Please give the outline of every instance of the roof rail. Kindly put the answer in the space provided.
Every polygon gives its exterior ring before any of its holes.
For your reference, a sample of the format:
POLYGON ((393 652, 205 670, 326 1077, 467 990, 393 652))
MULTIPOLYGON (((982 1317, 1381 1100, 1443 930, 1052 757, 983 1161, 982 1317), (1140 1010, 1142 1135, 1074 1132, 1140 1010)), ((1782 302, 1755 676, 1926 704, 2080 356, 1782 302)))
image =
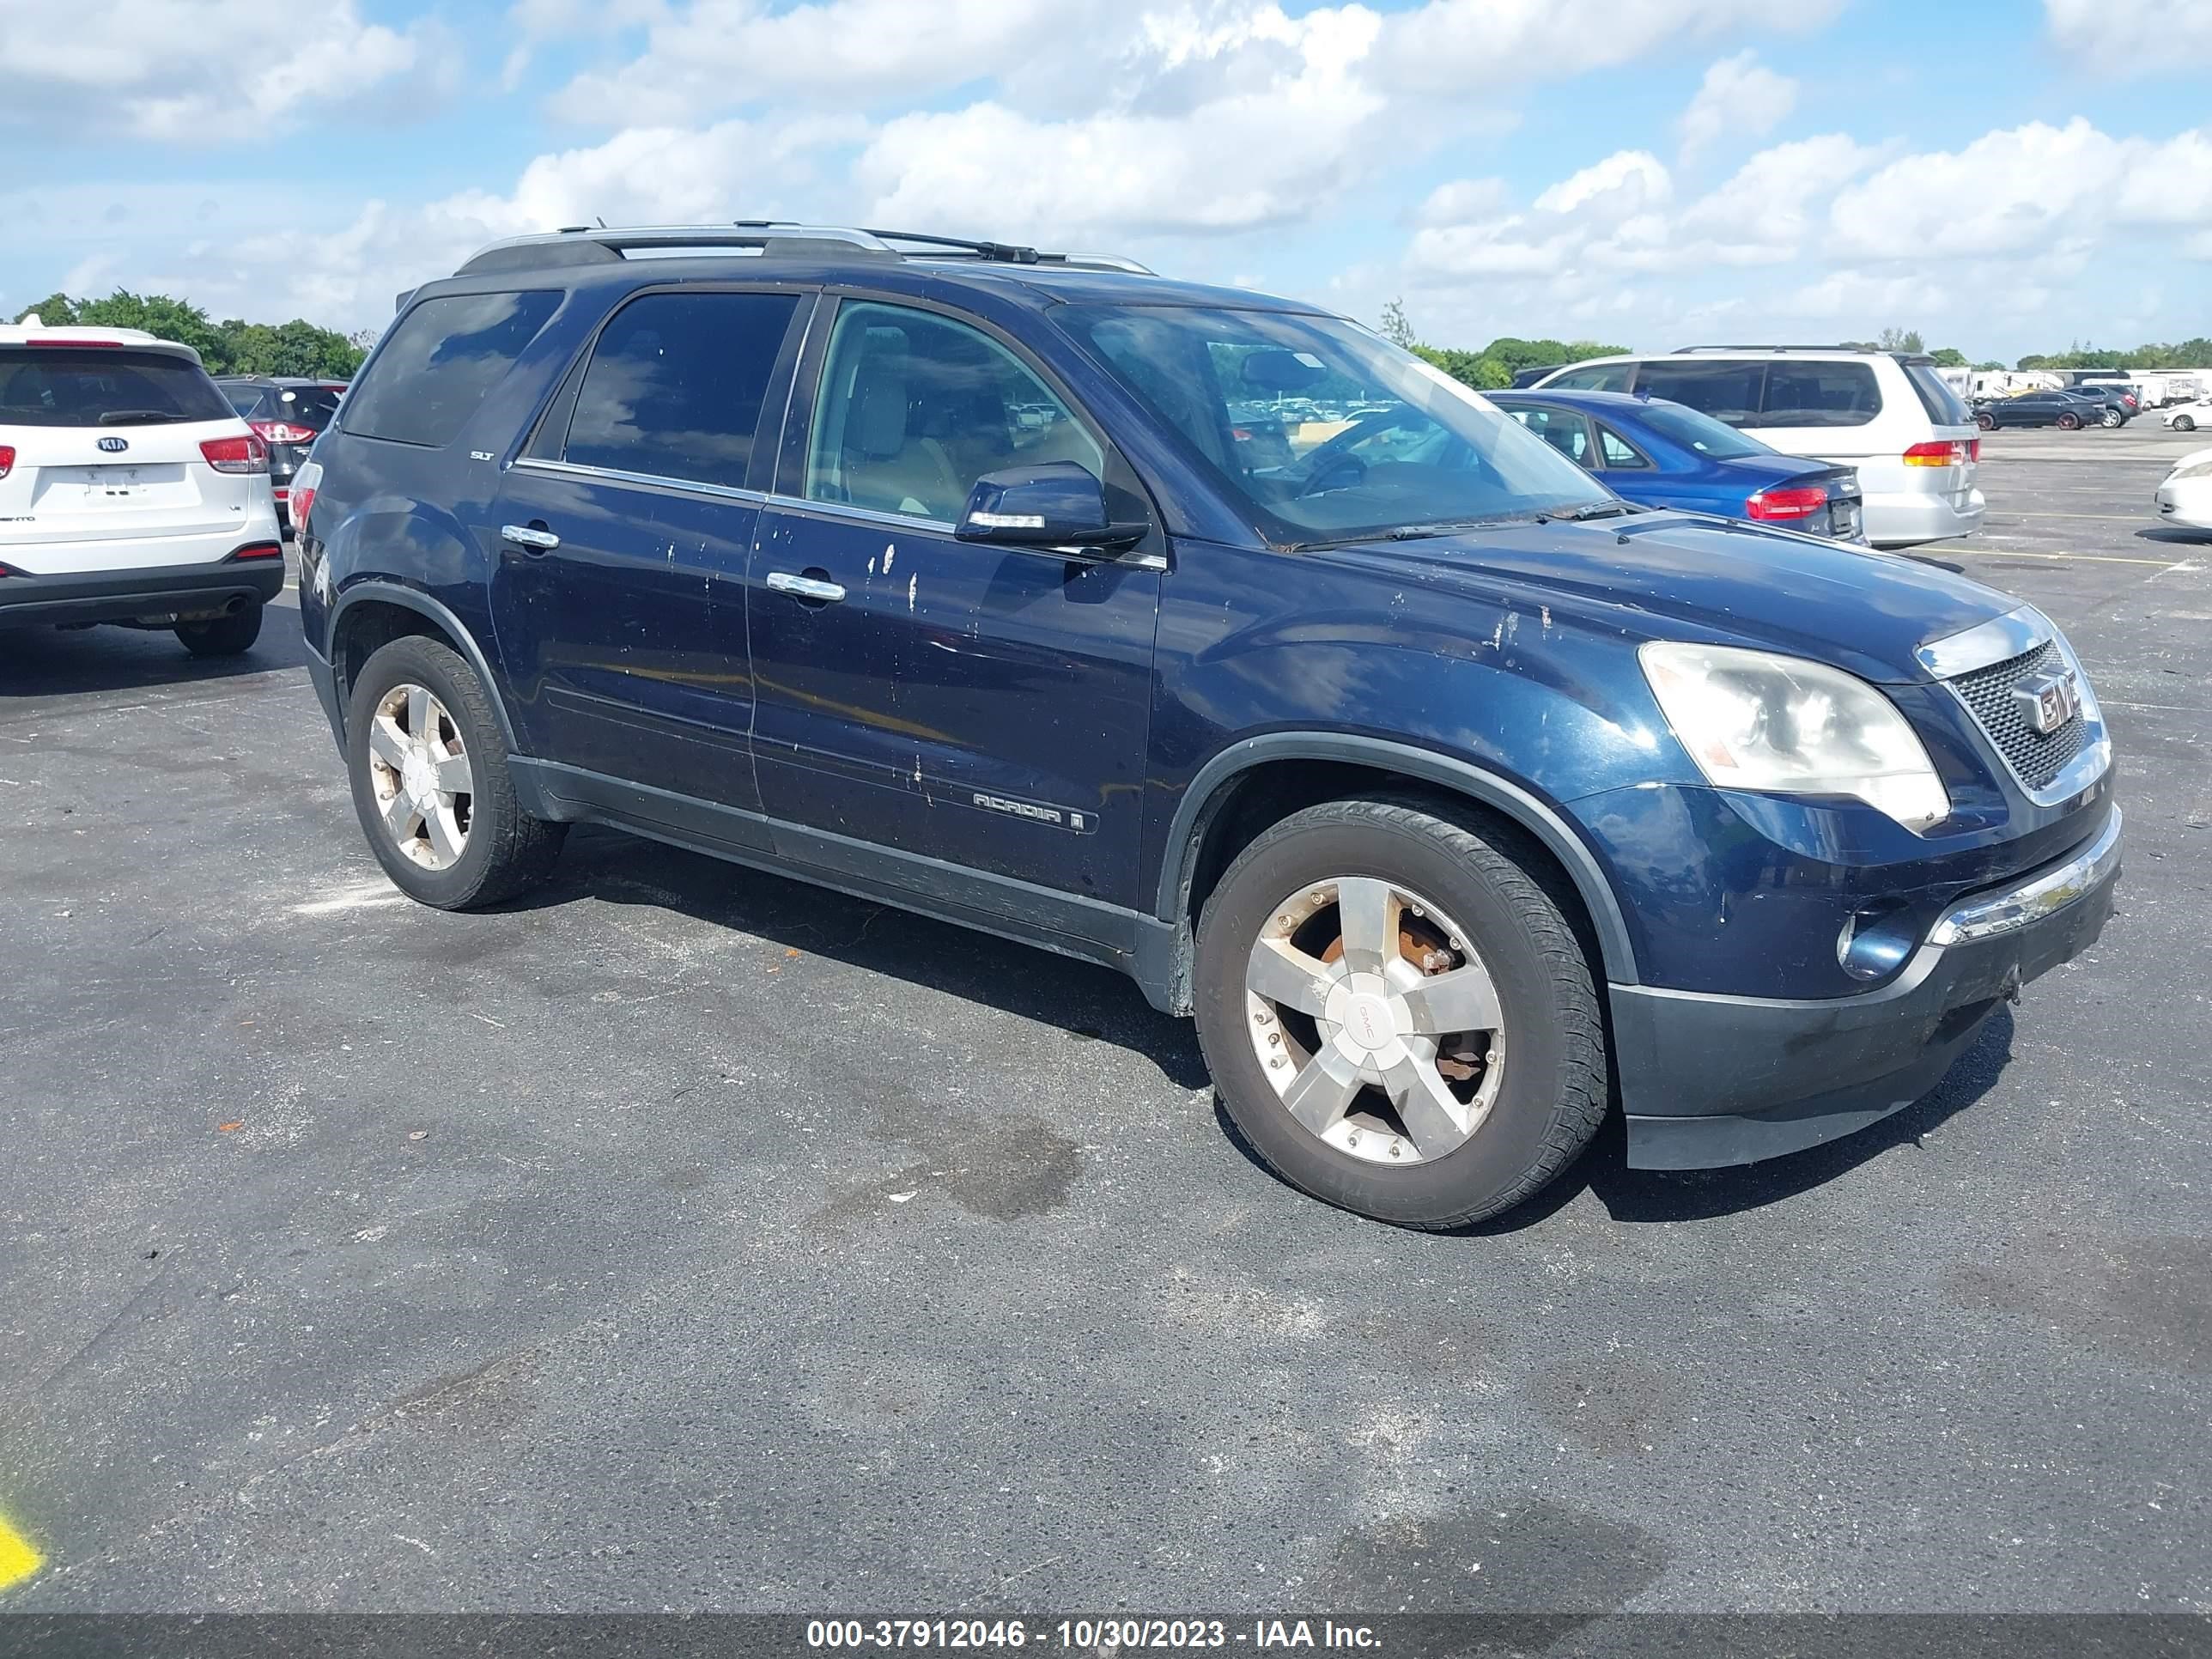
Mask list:
POLYGON ((458 268, 457 275, 617 262, 637 252, 723 249, 750 250, 760 254, 818 258, 850 258, 856 253, 883 258, 969 258, 996 263, 1062 265, 1153 274, 1134 260, 1108 254, 1046 252, 1030 246, 920 234, 799 224, 787 222, 738 221, 727 225, 617 228, 577 226, 495 241, 479 250, 458 268))
POLYGON ((1794 351, 1831 353, 1838 352, 1876 352, 1880 348, 1844 345, 1838 343, 1789 345, 1761 343, 1741 344, 1703 344, 1676 348, 1671 355, 1686 355, 1701 352, 1755 351, 1790 352, 1794 351))
POLYGON ((551 233, 519 236, 492 243, 474 254, 456 270, 456 276, 548 266, 611 263, 627 258, 631 250, 699 248, 749 249, 763 253, 849 257, 854 252, 896 258, 896 251, 882 240, 864 231, 761 222, 739 222, 728 226, 605 228, 570 226, 551 233))

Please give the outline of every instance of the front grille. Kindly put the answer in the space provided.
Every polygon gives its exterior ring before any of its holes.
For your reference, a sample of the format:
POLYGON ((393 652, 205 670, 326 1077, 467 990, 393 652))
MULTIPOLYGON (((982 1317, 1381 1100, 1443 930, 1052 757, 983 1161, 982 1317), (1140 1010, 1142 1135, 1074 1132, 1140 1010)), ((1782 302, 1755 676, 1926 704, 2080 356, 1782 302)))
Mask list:
POLYGON ((2046 641, 2018 656, 1952 678, 1948 683, 1959 695, 2024 787, 2033 793, 2046 788, 2083 750, 2087 734, 2085 720, 2080 712, 2051 733, 2039 733, 2028 725, 2014 689, 2021 680, 2039 672, 2063 671, 2066 663, 2055 641, 2046 641))

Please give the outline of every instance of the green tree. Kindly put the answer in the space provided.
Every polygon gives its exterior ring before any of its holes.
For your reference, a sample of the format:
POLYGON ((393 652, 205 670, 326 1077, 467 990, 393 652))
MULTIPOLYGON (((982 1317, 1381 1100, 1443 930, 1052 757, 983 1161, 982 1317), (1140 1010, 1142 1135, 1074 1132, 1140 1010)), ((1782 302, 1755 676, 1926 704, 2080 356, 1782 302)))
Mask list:
POLYGON ((1417 337, 1406 313, 1401 298, 1394 298, 1384 306, 1378 331, 1383 337, 1402 349, 1413 349, 1417 343, 1417 337))
POLYGON ((1929 354, 1932 362, 1938 367, 1954 368, 1962 368, 1969 366, 1969 360, 1962 352, 1954 348, 1947 347, 1937 349, 1929 354))
POLYGON ((41 301, 35 302, 19 312, 13 320, 19 323, 26 317, 37 314, 44 325, 51 326, 65 326, 72 325, 76 319, 74 302, 65 295, 58 291, 41 301))
POLYGON ((1893 326, 1884 328, 1875 343, 1876 349, 1885 351, 1898 351, 1917 355, 1925 349, 1922 336, 1918 331, 1901 329, 1893 326))
POLYGON ((298 319, 275 325, 231 319, 215 324, 200 307, 167 295, 136 294, 119 289, 106 298, 77 301, 59 291, 17 313, 17 319, 36 313, 46 325, 131 328, 193 347, 211 374, 243 373, 336 379, 350 379, 377 337, 371 330, 352 337, 298 319))

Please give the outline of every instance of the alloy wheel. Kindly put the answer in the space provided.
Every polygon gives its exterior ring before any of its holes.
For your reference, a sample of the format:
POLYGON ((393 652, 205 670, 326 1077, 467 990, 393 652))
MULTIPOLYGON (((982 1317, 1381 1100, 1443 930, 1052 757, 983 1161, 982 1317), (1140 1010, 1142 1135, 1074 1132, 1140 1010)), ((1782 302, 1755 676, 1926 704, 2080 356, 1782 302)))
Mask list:
POLYGON ((1248 1027, 1256 1053, 1284 1107, 1310 1133, 1352 1157, 1386 1165, 1430 1163, 1456 1150, 1478 1132, 1496 1101, 1503 1073, 1504 1032, 1498 989, 1462 926, 1422 896, 1385 878, 1341 876, 1303 887, 1276 907, 1250 951, 1246 974, 1248 1027))
POLYGON ((413 862, 433 872, 448 869, 463 856, 473 816, 473 782, 471 763, 459 726, 441 700, 421 684, 403 682, 389 690, 374 707, 368 737, 371 782, 380 821, 399 850, 413 862))

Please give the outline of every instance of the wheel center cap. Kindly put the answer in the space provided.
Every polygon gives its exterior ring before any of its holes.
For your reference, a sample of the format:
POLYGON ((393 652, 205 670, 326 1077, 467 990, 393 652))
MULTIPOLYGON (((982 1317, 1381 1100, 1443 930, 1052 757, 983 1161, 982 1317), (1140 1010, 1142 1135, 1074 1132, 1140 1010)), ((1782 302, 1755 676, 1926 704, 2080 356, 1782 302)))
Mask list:
POLYGON ((1396 1036, 1396 1026, 1389 999, 1378 994, 1355 994, 1344 1000, 1341 1030, 1347 1042, 1370 1054, 1386 1047, 1396 1036))
POLYGON ((420 799, 434 793, 435 775, 434 769, 428 756, 416 750, 405 756, 402 769, 402 785, 405 793, 411 797, 420 799))

